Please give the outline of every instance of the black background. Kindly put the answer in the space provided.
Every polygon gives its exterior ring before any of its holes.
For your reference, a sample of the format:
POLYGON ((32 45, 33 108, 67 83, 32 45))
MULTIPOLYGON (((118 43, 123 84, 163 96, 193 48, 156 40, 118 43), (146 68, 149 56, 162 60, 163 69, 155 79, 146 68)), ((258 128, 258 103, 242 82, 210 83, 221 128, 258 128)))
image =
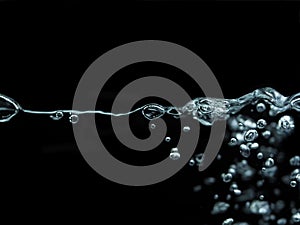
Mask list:
MULTIPOLYGON (((86 1, 69 1, 19 2, 0 2, 0 92, 15 99, 24 108, 40 110, 71 109, 74 93, 81 77, 90 64, 102 54, 115 47, 133 41, 151 39, 170 41, 188 48, 200 56, 208 65, 217 77, 226 98, 235 98, 261 87, 271 86, 286 96, 299 92, 298 78, 300 74, 299 54, 300 50, 300 6, 295 2, 192 2, 188 1, 176 2, 153 2, 149 1, 98 3, 86 1)), ((101 177, 89 167, 80 154, 74 139, 71 124, 66 121, 55 122, 41 116, 18 115, 10 123, 0 124, 1 146, 2 201, 6 215, 11 214, 10 219, 34 220, 42 216, 42 220, 71 221, 95 219, 102 224, 106 218, 112 223, 118 221, 137 223, 153 222, 158 223, 162 217, 169 223, 178 222, 185 224, 216 224, 209 216, 205 206, 210 204, 214 189, 206 197, 193 194, 192 189, 203 177, 215 174, 216 169, 229 164, 226 158, 221 162, 200 175, 196 170, 186 167, 170 179, 158 184, 145 187, 129 187, 113 183, 101 177)), ((131 69, 152 73, 174 71, 158 64, 156 69, 148 67, 131 69)), ((192 86, 187 79, 181 79, 181 85, 190 86, 190 94, 195 97, 202 92, 192 86)), ((109 100, 117 88, 109 88, 105 98, 109 100)), ((127 81, 122 79, 118 85, 126 85, 127 81)), ((105 137, 108 142, 110 135, 109 130, 105 137)), ((289 147, 294 147, 291 140, 289 147)))

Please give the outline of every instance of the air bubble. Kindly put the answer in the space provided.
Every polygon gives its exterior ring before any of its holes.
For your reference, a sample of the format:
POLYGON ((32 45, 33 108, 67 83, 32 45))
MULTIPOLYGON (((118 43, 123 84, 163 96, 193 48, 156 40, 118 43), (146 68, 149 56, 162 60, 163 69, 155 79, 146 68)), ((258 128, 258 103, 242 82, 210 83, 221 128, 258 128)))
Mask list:
POLYGON ((232 137, 229 142, 228 145, 232 146, 236 146, 238 143, 238 142, 237 138, 232 137))
POLYGON ((232 225, 234 221, 233 218, 229 218, 225 220, 224 220, 222 224, 223 225, 232 225))
POLYGON ((4 95, 0 94, 0 122, 7 122, 18 113, 21 108, 19 104, 12 99, 4 95))
POLYGON ((272 158, 268 158, 265 162, 265 166, 268 167, 272 167, 274 164, 274 159, 272 158))
POLYGON ((268 130, 264 130, 266 131, 262 132, 262 136, 266 139, 270 138, 271 134, 272 133, 268 130))
POLYGON ((251 152, 249 147, 245 144, 241 144, 240 147, 240 153, 243 157, 248 158, 250 156, 251 152))
POLYGON ((171 140, 171 138, 170 137, 166 137, 165 140, 166 142, 170 142, 171 140))
POLYGON ((165 114, 165 110, 164 109, 161 105, 155 104, 151 104, 144 106, 144 107, 142 111, 143 116, 149 120, 151 120, 159 118, 165 114))
POLYGON ((294 121, 292 117, 287 115, 285 115, 280 118, 278 122, 277 129, 285 132, 288 132, 294 129, 294 121))
POLYGON ((297 182, 300 183, 300 174, 297 174, 296 177, 297 182))
POLYGON ((258 132, 256 130, 252 129, 251 129, 247 131, 246 132, 244 136, 244 140, 248 142, 251 142, 255 140, 258 136, 258 132))
POLYGON ((255 126, 259 129, 264 129, 266 127, 267 123, 264 119, 260 119, 258 120, 256 125, 258 126, 255 126))
POLYGON ((156 127, 156 126, 153 122, 151 125, 150 123, 150 128, 153 129, 157 128, 156 127))
POLYGON ((281 218, 277 220, 277 225, 286 225, 287 221, 287 219, 283 218, 281 218))
POLYGON ((172 148, 169 156, 170 158, 170 159, 174 160, 178 160, 180 158, 180 154, 178 150, 178 148, 172 148))
POLYGON ((258 112, 260 113, 266 110, 266 107, 264 103, 258 103, 256 106, 257 113, 258 112))
POLYGON ((194 166, 195 164, 195 160, 194 159, 190 159, 189 164, 190 166, 194 166))
POLYGON ((294 188, 295 186, 296 188, 297 182, 295 181, 291 181, 290 184, 290 186, 294 188))
POLYGON ((292 221, 295 223, 299 223, 300 221, 300 212, 298 212, 292 215, 292 221))
POLYGON ((184 132, 189 132, 190 131, 190 127, 188 126, 184 126, 183 129, 184 132))
POLYGON ((73 115, 75 114, 69 116, 69 122, 73 124, 79 123, 78 122, 79 120, 79 116, 77 115, 73 115))
POLYGON ((64 115, 62 111, 58 111, 56 112, 52 115, 50 115, 50 118, 54 120, 60 120, 63 116, 64 115))
POLYGON ((222 174, 222 176, 223 182, 228 183, 232 180, 233 177, 231 173, 226 173, 228 174, 222 174))
POLYGON ((296 155, 297 156, 293 156, 289 161, 291 166, 300 166, 300 156, 296 155))
POLYGON ((251 149, 258 149, 259 148, 259 144, 255 142, 256 143, 251 143, 250 148, 251 149))
POLYGON ((259 152, 257 155, 258 160, 259 159, 262 159, 264 157, 263 153, 259 152))

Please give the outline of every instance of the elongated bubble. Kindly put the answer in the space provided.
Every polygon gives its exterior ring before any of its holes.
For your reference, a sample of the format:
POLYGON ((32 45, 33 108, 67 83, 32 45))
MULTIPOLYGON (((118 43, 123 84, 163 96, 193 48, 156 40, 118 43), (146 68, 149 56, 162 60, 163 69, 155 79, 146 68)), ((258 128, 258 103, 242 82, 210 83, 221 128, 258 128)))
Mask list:
POLYGON ((4 95, 0 94, 0 122, 6 122, 8 121, 16 115, 19 111, 21 107, 20 108, 19 104, 12 99, 4 95))

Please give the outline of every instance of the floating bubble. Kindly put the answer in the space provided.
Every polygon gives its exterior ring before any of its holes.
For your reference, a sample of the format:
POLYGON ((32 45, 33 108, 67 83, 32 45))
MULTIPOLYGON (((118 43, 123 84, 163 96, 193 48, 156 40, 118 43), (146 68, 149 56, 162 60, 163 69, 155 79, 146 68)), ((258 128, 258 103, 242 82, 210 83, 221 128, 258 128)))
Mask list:
POLYGON ((274 159, 272 158, 267 158, 266 162, 265 160, 265 165, 266 167, 270 167, 274 166, 274 159))
POLYGON ((70 123, 74 124, 78 123, 79 119, 79 117, 80 116, 76 115, 72 114, 74 115, 70 115, 69 120, 70 123))
POLYGON ((258 103, 256 106, 257 113, 258 112, 260 113, 266 110, 266 107, 264 103, 258 103))
POLYGON ((195 155, 195 160, 198 166, 199 165, 200 165, 204 158, 204 154, 202 153, 198 153, 200 154, 195 155))
POLYGON ((165 140, 166 142, 170 142, 171 140, 171 138, 170 137, 166 137, 165 140))
POLYGON ((277 129, 281 131, 288 132, 294 129, 294 121, 292 117, 287 115, 285 115, 280 118, 278 122, 277 129))
POLYGON ((285 218, 281 218, 277 220, 277 225, 286 225, 287 221, 287 219, 285 218))
POLYGON ((264 195, 260 195, 259 198, 260 200, 264 200, 264 195))
POLYGON ((222 224, 223 225, 232 225, 234 221, 233 218, 229 218, 225 220, 224 220, 222 224))
POLYGON ((246 132, 244 136, 244 140, 248 142, 251 142, 255 140, 258 136, 258 132, 256 130, 252 129, 251 129, 247 131, 246 132))
POLYGON ((56 112, 52 115, 50 115, 50 118, 54 120, 60 120, 64 115, 62 111, 58 111, 56 112))
POLYGON ((226 173, 228 174, 222 174, 222 176, 223 182, 227 183, 231 181, 233 177, 231 173, 226 173))
POLYGON ((297 182, 295 181, 290 181, 290 186, 293 187, 293 188, 297 186, 297 182))
POLYGON ((256 141, 255 143, 251 143, 250 145, 250 149, 258 149, 259 147, 259 145, 256 141))
POLYGON ((216 195, 215 193, 214 198, 216 201, 219 197, 219 195, 217 194, 216 195))
POLYGON ((300 183, 300 173, 296 175, 296 180, 299 184, 300 183))
POLYGON ((230 206, 228 203, 224 202, 216 202, 213 207, 213 208, 211 212, 212 215, 219 214, 226 212, 227 210, 230 206))
POLYGON ((189 164, 190 166, 194 166, 195 164, 195 160, 194 159, 190 159, 189 164))
POLYGON ((17 114, 21 108, 19 104, 12 99, 4 95, 0 94, 0 122, 7 122, 17 114))
POLYGON ((300 156, 296 155, 297 156, 293 156, 289 161, 291 166, 300 166, 300 156))
POLYGON ((233 190, 234 194, 238 196, 242 194, 242 191, 238 189, 234 189, 236 190, 233 190))
POLYGON ((190 131, 190 127, 188 126, 184 126, 183 129, 184 132, 189 132, 190 131))
POLYGON ((292 215, 292 221, 295 223, 299 223, 300 221, 300 212, 298 212, 292 215))
POLYGON ((271 213, 270 212, 270 206, 268 202, 266 201, 255 200, 251 202, 250 209, 251 213, 255 214, 259 214, 263 215, 271 213))
POLYGON ((174 160, 178 160, 180 157, 181 156, 178 150, 178 148, 172 148, 169 156, 170 158, 170 159, 174 160))
POLYGON ((241 144, 240 147, 240 153, 243 157, 248 158, 250 156, 251 152, 249 147, 245 144, 241 144))
POLYGON ((263 133, 262 131, 262 136, 266 139, 270 138, 271 134, 271 131, 267 130, 266 129, 263 133))
POLYGON ((162 117, 165 113, 165 108, 164 110, 163 106, 153 103, 154 104, 149 104, 145 106, 144 107, 142 111, 143 116, 149 120, 157 119, 158 118, 162 117))
POLYGON ((257 155, 258 160, 259 159, 262 159, 264 157, 263 153, 259 152, 257 155))
POLYGON ((264 129, 266 127, 267 123, 264 119, 260 119, 258 120, 256 125, 258 126, 255 126, 259 129, 264 129))
POLYGON ((232 146, 236 146, 238 143, 238 142, 237 138, 232 137, 229 142, 228 145, 232 146))
POLYGON ((153 123, 151 123, 150 126, 151 129, 155 129, 156 127, 157 126, 153 123))

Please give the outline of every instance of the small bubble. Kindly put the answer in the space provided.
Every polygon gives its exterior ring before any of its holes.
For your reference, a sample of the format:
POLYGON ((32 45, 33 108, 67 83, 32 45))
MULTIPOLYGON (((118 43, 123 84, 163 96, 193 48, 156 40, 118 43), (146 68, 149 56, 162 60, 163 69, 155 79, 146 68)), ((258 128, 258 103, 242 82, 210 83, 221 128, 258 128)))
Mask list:
POLYGON ((260 113, 266 110, 266 107, 264 103, 258 103, 256 106, 257 113, 258 112, 260 113))
POLYGON ((72 115, 70 115, 69 118, 69 122, 73 124, 74 124, 78 123, 79 119, 79 116, 74 114, 72 115))
POLYGON ((221 160, 222 159, 222 155, 218 154, 217 156, 217 160, 221 160))
POLYGON ((258 136, 258 132, 256 130, 252 129, 251 129, 247 131, 244 136, 244 140, 248 142, 251 142, 255 140, 258 136))
POLYGON ((222 174, 223 182, 227 183, 231 181, 233 177, 231 173, 226 173, 228 174, 222 174))
POLYGON ((236 189, 232 191, 235 193, 233 194, 237 195, 237 196, 242 194, 242 191, 238 189, 236 189))
POLYGON ((250 156, 251 152, 249 147, 245 144, 241 144, 240 147, 240 153, 243 157, 248 158, 250 156))
POLYGON ((156 127, 156 125, 152 123, 151 125, 150 123, 150 127, 151 129, 155 129, 156 127))
POLYGON ((184 126, 183 129, 184 132, 189 132, 190 131, 190 127, 188 126, 184 126))
POLYGON ((142 113, 144 116, 146 118, 150 120, 156 119, 164 115, 165 111, 165 110, 161 105, 155 104, 150 104, 148 105, 147 105, 143 108, 142 113))
POLYGON ((170 158, 170 159, 174 160, 178 160, 180 158, 180 154, 178 150, 178 148, 172 148, 169 156, 170 158))
POLYGON ((297 156, 292 157, 289 162, 290 162, 290 165, 293 166, 300 166, 300 156, 296 155, 297 156))
POLYGON ((287 132, 293 130, 293 129, 295 125, 294 126, 294 121, 292 117, 290 116, 284 115, 286 116, 282 116, 279 120, 277 125, 277 129, 282 131, 287 132))
POLYGON ((231 146, 235 146, 239 143, 238 142, 237 138, 233 137, 232 137, 229 142, 228 145, 231 146))
POLYGON ((204 154, 202 153, 198 153, 200 154, 195 155, 195 160, 197 164, 197 165, 201 164, 201 163, 203 160, 204 154))
POLYGON ((166 137, 165 140, 166 142, 170 142, 171 140, 171 138, 170 137, 166 137))
POLYGON ((238 185, 236 183, 232 183, 229 188, 230 191, 235 191, 233 190, 238 189, 238 185))
POLYGON ((259 148, 259 144, 255 142, 256 143, 251 143, 250 148, 253 149, 258 149, 259 148))
POLYGON ((255 126, 259 129, 261 129, 265 128, 266 124, 267 126, 267 122, 263 119, 259 119, 257 122, 257 126, 255 126))
POLYGON ((197 185, 193 187, 193 191, 196 192, 197 192, 201 191, 202 187, 201 185, 197 185))
POLYGON ((268 158, 265 162, 265 166, 268 167, 272 167, 274 164, 274 159, 272 158, 268 158))
POLYGON ((300 174, 297 174, 296 177, 297 182, 300 183, 300 174))
POLYGON ((294 188, 295 186, 296 188, 297 182, 295 181, 291 181, 290 184, 290 186, 294 188))
POLYGON ((216 201, 219 197, 219 195, 217 194, 216 195, 215 193, 214 198, 216 201))
POLYGON ((234 221, 233 218, 229 218, 225 220, 224 220, 222 224, 223 225, 232 225, 234 221))
POLYGON ((264 130, 266 131, 262 132, 262 136, 266 139, 267 139, 271 136, 271 132, 268 130, 264 130))
POLYGON ((257 155, 258 160, 259 159, 262 159, 264 155, 262 154, 264 153, 259 152, 257 155))
POLYGON ((57 111, 54 115, 50 115, 50 118, 54 120, 60 120, 63 116, 64 115, 62 111, 57 111))
POLYGON ((189 164, 190 166, 194 166, 195 164, 195 160, 194 159, 190 159, 189 164))
POLYGON ((277 225, 286 225, 287 221, 287 219, 283 218, 281 218, 277 220, 277 225))
POLYGON ((260 195, 259 198, 260 200, 264 200, 264 195, 260 195))
POLYGON ((292 221, 296 223, 299 223, 300 221, 300 212, 298 212, 292 215, 292 221))

